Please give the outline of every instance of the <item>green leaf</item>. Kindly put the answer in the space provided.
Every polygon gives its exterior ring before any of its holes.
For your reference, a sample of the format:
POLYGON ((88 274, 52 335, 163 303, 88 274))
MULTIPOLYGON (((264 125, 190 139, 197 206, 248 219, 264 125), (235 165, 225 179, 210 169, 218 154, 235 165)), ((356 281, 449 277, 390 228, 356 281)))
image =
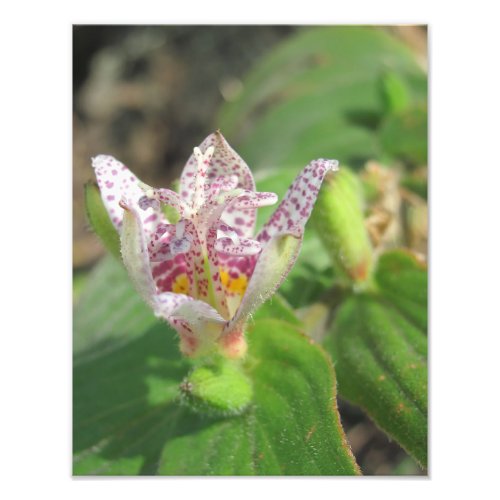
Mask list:
POLYGON ((253 380, 255 393, 254 404, 245 416, 217 422, 195 433, 168 442, 164 450, 159 473, 170 474, 214 474, 235 475, 239 474, 278 475, 317 475, 356 474, 357 470, 342 433, 336 408, 331 406, 334 401, 334 375, 328 360, 320 349, 314 345, 294 327, 281 321, 268 319, 256 322, 249 333, 250 355, 248 371, 253 380), (197 451, 186 455, 186 449, 197 451))
POLYGON ((422 263, 411 253, 405 250, 397 250, 384 253, 379 259, 375 273, 375 281, 381 294, 392 306, 396 308, 426 334, 427 330, 427 297, 428 278, 426 266, 422 263))
MULTIPOLYGON (((192 366, 180 356, 174 332, 164 323, 145 313, 120 264, 112 259, 107 259, 94 271, 75 311, 75 347, 73 386, 74 404, 74 475, 130 475, 143 474, 180 475, 320 475, 355 474, 359 472, 345 439, 336 407, 335 376, 330 360, 323 350, 304 335, 284 302, 277 300, 276 320, 256 315, 248 331, 249 353, 244 366, 245 372, 252 382, 254 397, 247 410, 240 416, 222 418, 199 414, 179 404, 179 385, 192 366), (136 314, 142 319, 135 322, 136 314)), ((268 313, 272 314, 272 306, 267 306, 268 313)))
POLYGON ((371 294, 353 295, 342 304, 337 311, 330 335, 326 338, 325 343, 333 358, 339 383, 339 392, 342 396, 365 409, 371 418, 425 467, 427 463, 427 351, 426 320, 427 314, 426 291, 427 281, 425 269, 407 252, 395 251, 382 255, 375 273, 376 291, 371 294))
POLYGON ((88 220, 93 230, 99 237, 108 251, 117 258, 121 260, 120 247, 120 239, 118 233, 112 223, 105 207, 102 201, 98 186, 94 182, 85 183, 85 207, 88 220))
POLYGON ((380 134, 380 138, 382 146, 385 152, 394 157, 402 159, 414 165, 427 165, 427 107, 419 106, 407 110, 401 113, 388 116, 381 125, 380 134))
POLYGON ((73 322, 73 351, 80 356, 85 356, 85 351, 101 342, 100 353, 95 352, 95 346, 91 351, 90 355, 102 354, 108 350, 120 346, 145 333, 157 321, 149 307, 145 304, 131 285, 124 267, 110 256, 100 262, 86 279, 86 285, 79 295, 75 310, 73 322))
MULTIPOLYGON (((405 106, 419 104, 426 101, 426 76, 417 63, 416 58, 406 46, 380 29, 370 27, 310 27, 291 37, 268 54, 245 78, 243 91, 238 100, 226 104, 221 111, 218 124, 238 151, 253 169, 275 167, 296 171, 313 159, 321 157, 338 159, 342 163, 358 166, 368 159, 380 158, 383 153, 377 131, 379 124, 387 113, 387 96, 381 92, 381 78, 385 75, 397 75, 399 89, 405 88, 405 106)), ((392 84, 392 101, 401 107, 401 91, 397 97, 392 84)))
POLYGON ((275 319, 283 320, 285 322, 300 327, 301 323, 296 315, 294 310, 282 295, 277 293, 261 306, 254 315, 255 320, 265 319, 271 317, 275 319))
POLYGON ((388 72, 381 77, 381 90, 386 110, 390 113, 395 113, 403 111, 408 108, 410 101, 410 97, 408 88, 405 82, 401 79, 397 73, 393 72, 388 72))

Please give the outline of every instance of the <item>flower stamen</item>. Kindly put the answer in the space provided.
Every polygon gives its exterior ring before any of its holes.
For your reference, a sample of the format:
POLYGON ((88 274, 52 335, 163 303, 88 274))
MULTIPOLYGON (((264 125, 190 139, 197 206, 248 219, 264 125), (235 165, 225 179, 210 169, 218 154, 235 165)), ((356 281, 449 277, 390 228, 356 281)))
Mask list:
POLYGON ((199 147, 195 147, 193 150, 194 155, 197 162, 197 169, 195 179, 195 188, 192 207, 195 213, 202 207, 205 202, 205 186, 207 178, 207 173, 210 163, 210 161, 214 153, 214 147, 210 145, 203 154, 199 147))

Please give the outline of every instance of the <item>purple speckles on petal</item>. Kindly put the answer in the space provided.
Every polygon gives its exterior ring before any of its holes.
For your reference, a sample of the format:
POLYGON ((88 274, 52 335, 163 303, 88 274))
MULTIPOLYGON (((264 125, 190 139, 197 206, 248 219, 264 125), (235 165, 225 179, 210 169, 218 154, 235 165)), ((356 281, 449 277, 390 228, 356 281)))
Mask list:
MULTIPOLYGON (((203 154, 211 147, 215 148, 206 172, 205 182, 209 184, 221 184, 218 188, 223 191, 230 189, 239 188, 251 191, 255 191, 255 184, 249 168, 246 164, 228 144, 220 132, 217 132, 207 137, 198 148, 203 154)), ((193 179, 197 176, 198 165, 194 153, 188 161, 181 176, 181 194, 184 201, 189 204, 193 201, 195 191, 193 179)), ((247 237, 252 235, 255 220, 255 209, 250 209, 244 218, 251 224, 246 224, 243 229, 247 237)), ((238 213, 239 216, 243 215, 238 213)))
MULTIPOLYGON (((137 177, 120 162, 111 156, 103 155, 99 155, 92 159, 92 166, 94 167, 98 184, 101 190, 102 198, 105 206, 112 219, 113 223, 118 230, 121 226, 123 214, 123 210, 120 204, 122 199, 127 201, 127 203, 135 203, 144 193, 138 184, 137 177)), ((145 217, 150 214, 144 214, 145 217)))
POLYGON ((233 241, 231 238, 225 237, 217 240, 215 245, 215 249, 219 252, 226 255, 241 256, 250 256, 258 254, 261 250, 261 244, 255 240, 247 239, 242 238, 237 241, 233 241))
POLYGON ((163 223, 161 223, 157 225, 156 230, 156 234, 160 236, 162 235, 173 226, 163 223))
POLYGON ((144 195, 138 200, 138 204, 139 206, 142 210, 146 210, 149 208, 153 208, 156 210, 160 209, 160 204, 158 200, 154 198, 149 198, 148 196, 144 195))
POLYGON ((300 235, 310 215, 324 177, 329 170, 338 170, 338 162, 330 160, 319 159, 311 162, 296 178, 289 189, 285 197, 259 235, 257 239, 260 241, 267 241, 273 236, 277 234, 281 234, 283 230, 287 231, 295 236, 300 235), (307 192, 307 196, 303 195, 307 192))
POLYGON ((144 219, 144 223, 148 223, 156 221, 158 217, 156 213, 154 213, 148 216, 148 217, 144 219))

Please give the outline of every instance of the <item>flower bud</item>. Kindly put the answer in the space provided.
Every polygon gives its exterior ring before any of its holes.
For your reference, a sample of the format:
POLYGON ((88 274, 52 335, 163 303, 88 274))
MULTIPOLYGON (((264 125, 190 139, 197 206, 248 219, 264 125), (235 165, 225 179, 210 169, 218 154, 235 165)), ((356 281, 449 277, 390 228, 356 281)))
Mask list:
POLYGON ((362 188, 357 176, 347 168, 341 167, 338 173, 327 175, 317 200, 312 220, 320 238, 329 252, 334 267, 340 278, 352 283, 359 283, 365 281, 369 275, 372 263, 372 248, 364 222, 362 188))
POLYGON ((221 359, 213 364, 200 366, 194 369, 184 380, 180 385, 181 400, 184 404, 196 412, 216 416, 222 416, 239 415, 247 408, 252 399, 253 393, 251 382, 238 365, 229 360, 221 359))

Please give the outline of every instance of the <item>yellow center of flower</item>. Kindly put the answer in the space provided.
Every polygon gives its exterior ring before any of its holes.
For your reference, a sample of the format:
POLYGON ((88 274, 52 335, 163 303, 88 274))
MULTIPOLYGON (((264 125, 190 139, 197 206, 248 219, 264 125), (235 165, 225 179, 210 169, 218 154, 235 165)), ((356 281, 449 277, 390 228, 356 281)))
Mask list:
POLYGON ((227 292, 238 295, 243 296, 246 290, 248 283, 248 279, 244 274, 240 274, 237 278, 232 278, 227 271, 221 270, 220 275, 221 282, 227 292))
POLYGON ((172 286, 172 291, 175 293, 184 294, 188 294, 189 292, 189 282, 188 277, 186 273, 183 273, 178 275, 173 285, 172 286))

